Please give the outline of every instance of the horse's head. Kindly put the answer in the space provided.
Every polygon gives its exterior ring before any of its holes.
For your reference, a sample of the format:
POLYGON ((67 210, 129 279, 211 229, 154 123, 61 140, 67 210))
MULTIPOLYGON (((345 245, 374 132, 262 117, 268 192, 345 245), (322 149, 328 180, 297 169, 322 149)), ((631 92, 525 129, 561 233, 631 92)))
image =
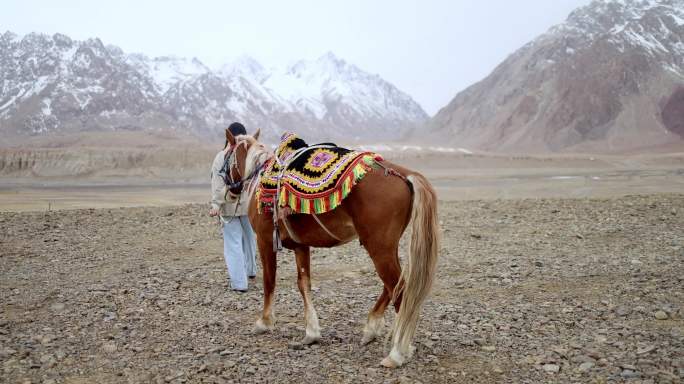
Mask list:
POLYGON ((267 158, 268 153, 264 145, 258 142, 260 132, 260 128, 252 135, 243 134, 235 136, 226 128, 226 138, 232 148, 228 162, 230 170, 227 174, 227 189, 228 193, 232 198, 236 198, 242 193, 244 185, 250 183, 257 175, 259 170, 267 158))

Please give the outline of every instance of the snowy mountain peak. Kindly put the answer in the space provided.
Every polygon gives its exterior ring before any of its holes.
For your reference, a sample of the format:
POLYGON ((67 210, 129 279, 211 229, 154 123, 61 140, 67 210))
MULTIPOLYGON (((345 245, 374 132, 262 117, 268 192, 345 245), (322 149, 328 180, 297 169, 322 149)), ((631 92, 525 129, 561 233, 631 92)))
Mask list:
POLYGON ((301 78, 326 76, 331 78, 338 77, 345 73, 356 72, 364 72, 355 66, 348 63, 331 52, 327 52, 314 60, 301 60, 290 66, 287 71, 293 75, 301 78))
POLYGON ((218 73, 225 77, 239 76, 248 79, 254 80, 260 83, 268 76, 266 69, 255 59, 247 55, 242 55, 233 61, 225 64, 218 69, 218 73))
POLYGON ((341 68, 345 66, 347 64, 346 61, 336 56, 332 51, 329 51, 319 57, 316 61, 319 63, 328 64, 334 65, 336 67, 341 68))
POLYGON ((587 6, 579 8, 570 14, 566 22, 553 28, 534 43, 563 39, 567 42, 566 53, 570 54, 589 48, 597 42, 607 43, 623 52, 638 50, 644 52, 662 62, 662 66, 684 76, 684 43, 680 40, 684 30, 684 0, 595 0, 587 6))
POLYGON ((684 10, 684 0, 595 0, 588 5, 577 9, 570 14, 566 22, 552 29, 557 32, 566 33, 573 30, 587 34, 591 39, 605 33, 618 33, 631 24, 639 23, 651 15, 658 18, 662 17, 664 22, 672 21, 676 25, 684 24, 683 14, 684 10))
POLYGON ((0 39, 4 41, 19 41, 20 39, 20 37, 16 34, 10 31, 7 31, 0 35, 0 39))
POLYGON ((187 80, 195 76, 205 74, 210 72, 209 68, 196 58, 191 59, 173 56, 168 56, 158 57, 151 59, 144 55, 138 54, 128 55, 127 62, 133 66, 139 71, 149 76, 157 87, 160 93, 164 93, 173 85, 179 82, 187 80))

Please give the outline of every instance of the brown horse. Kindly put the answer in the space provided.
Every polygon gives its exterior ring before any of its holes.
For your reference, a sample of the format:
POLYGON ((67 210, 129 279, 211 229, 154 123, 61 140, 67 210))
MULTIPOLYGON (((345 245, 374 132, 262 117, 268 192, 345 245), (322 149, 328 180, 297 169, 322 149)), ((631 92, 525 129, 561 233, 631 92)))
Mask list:
MULTIPOLYGON (((399 367, 412 355, 411 343, 416 330, 420 309, 433 283, 438 252, 439 231, 437 219, 437 200, 435 192, 425 177, 415 172, 382 160, 379 168, 371 171, 356 185, 338 208, 324 214, 292 214, 277 221, 283 246, 295 252, 299 290, 304 300, 306 333, 302 343, 310 344, 318 341, 321 336, 318 317, 311 298, 310 281, 310 247, 335 247, 357 238, 368 253, 384 286, 379 298, 369 314, 363 333, 362 343, 367 344, 383 333, 385 308, 392 301, 397 314, 393 329, 391 352, 382 361, 382 366, 399 367), (408 261, 402 272, 398 255, 399 240, 411 221, 412 225, 408 261)), ((270 331, 274 326, 273 304, 276 275, 276 253, 273 242, 274 221, 271 213, 258 213, 255 192, 263 164, 274 156, 258 141, 259 129, 253 136, 243 135, 235 137, 226 129, 227 139, 235 149, 231 177, 238 185, 247 184, 243 198, 250 198, 249 217, 256 234, 263 271, 264 303, 263 310, 255 325, 255 333, 270 331)), ((232 195, 240 191, 230 190, 232 195)))

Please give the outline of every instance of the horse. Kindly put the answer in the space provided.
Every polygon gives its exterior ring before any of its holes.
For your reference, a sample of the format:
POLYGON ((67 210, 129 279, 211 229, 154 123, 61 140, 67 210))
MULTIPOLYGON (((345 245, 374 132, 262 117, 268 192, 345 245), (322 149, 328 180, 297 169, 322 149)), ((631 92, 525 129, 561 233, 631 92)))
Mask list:
MULTIPOLYGON (((383 334, 385 309, 392 301, 396 314, 389 353, 380 363, 387 368, 399 367, 411 358, 414 348, 411 343, 416 331, 421 307, 429 293, 434 280, 439 247, 439 233, 436 192, 426 178, 419 173, 383 160, 352 188, 350 193, 337 208, 322 214, 291 214, 277 220, 282 246, 295 252, 297 271, 297 282, 304 304, 305 335, 302 344, 316 343, 321 337, 319 321, 311 296, 310 247, 336 247, 357 238, 368 253, 383 284, 383 289, 369 313, 363 331, 362 344, 366 345, 383 334), (399 241, 410 222, 412 226, 408 257, 403 270, 398 255, 399 241)), ((273 307, 276 276, 276 258, 277 250, 274 246, 274 226, 273 213, 259 212, 256 193, 264 165, 275 156, 259 140, 260 129, 252 135, 234 136, 226 129, 226 138, 234 149, 230 169, 231 186, 226 193, 233 198, 240 198, 243 187, 247 189, 243 194, 249 201, 248 216, 257 237, 257 244, 262 265, 264 298, 262 311, 253 328, 257 335, 273 330, 275 322, 273 307)))

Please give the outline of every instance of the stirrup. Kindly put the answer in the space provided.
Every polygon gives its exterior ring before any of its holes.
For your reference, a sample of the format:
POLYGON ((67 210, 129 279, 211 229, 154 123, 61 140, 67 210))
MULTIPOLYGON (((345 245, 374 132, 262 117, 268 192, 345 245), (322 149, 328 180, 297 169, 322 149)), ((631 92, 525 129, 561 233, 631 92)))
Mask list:
POLYGON ((274 252, 278 252, 282 250, 282 242, 279 233, 279 229, 277 225, 274 226, 273 237, 273 250, 274 252))

